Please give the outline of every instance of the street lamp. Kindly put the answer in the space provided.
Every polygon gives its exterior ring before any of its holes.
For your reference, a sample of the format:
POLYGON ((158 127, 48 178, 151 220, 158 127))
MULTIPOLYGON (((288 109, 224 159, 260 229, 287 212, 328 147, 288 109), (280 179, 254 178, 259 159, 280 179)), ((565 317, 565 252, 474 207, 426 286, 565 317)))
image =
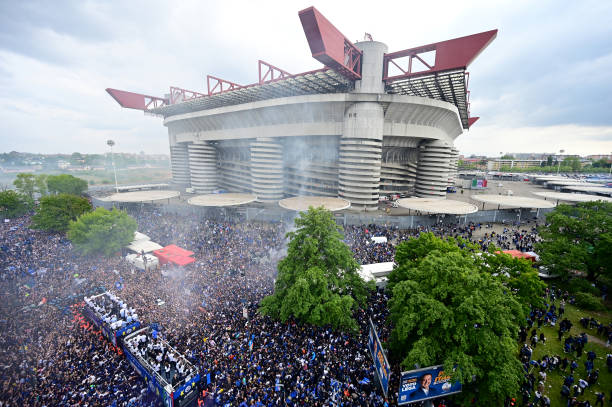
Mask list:
POLYGON ((115 144, 116 143, 112 140, 110 139, 105 143, 110 147, 111 153, 111 158, 114 174, 115 184, 116 192, 118 193, 117 175, 116 170, 115 164, 114 162, 113 147, 115 144))
MULTIPOLYGON (((560 160, 561 156, 559 156, 558 163, 558 168, 557 175, 559 175, 560 171, 560 166, 561 162, 560 160)), ((561 149, 560 151, 559 149, 560 154, 563 154, 565 150, 561 149)))

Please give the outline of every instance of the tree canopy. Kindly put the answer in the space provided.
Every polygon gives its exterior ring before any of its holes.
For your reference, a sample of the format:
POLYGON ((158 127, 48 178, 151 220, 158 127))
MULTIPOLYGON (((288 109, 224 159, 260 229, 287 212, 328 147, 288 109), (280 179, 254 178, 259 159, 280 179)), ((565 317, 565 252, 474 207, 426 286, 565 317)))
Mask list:
POLYGON ((13 182, 14 185, 19 192, 25 195, 30 199, 33 199, 35 193, 39 193, 41 195, 45 195, 47 192, 47 188, 46 181, 47 175, 44 174, 36 175, 29 173, 18 173, 15 180, 13 182))
POLYGON ((32 218, 31 228, 59 232, 64 232, 68 229, 70 221, 74 221, 81 215, 92 210, 92 206, 87 199, 73 195, 67 194, 60 194, 58 195, 49 195, 41 198, 39 207, 37 209, 36 213, 32 218))
POLYGON ((93 211, 83 214, 75 221, 71 221, 69 225, 68 237, 82 254, 88 255, 97 253, 109 256, 117 252, 127 245, 133 240, 137 225, 136 221, 125 212, 115 209, 109 211, 104 208, 100 207, 93 211))
POLYGON ((311 208, 306 212, 302 212, 295 220, 295 230, 286 234, 289 240, 287 256, 278 263, 278 273, 274 293, 261 301, 260 311, 264 314, 283 321, 293 318, 297 321, 321 326, 328 325, 353 331, 357 331, 357 324, 353 317, 353 312, 356 307, 365 305, 369 289, 374 288, 365 283, 358 274, 359 264, 354 260, 352 251, 342 240, 341 227, 336 224, 331 213, 323 208, 311 208))
POLYGON ((62 193, 76 195, 78 196, 83 194, 87 189, 88 185, 86 181, 68 174, 63 174, 59 175, 49 175, 47 178, 47 186, 50 193, 60 194, 62 193))
POLYGON ((12 190, 7 190, 5 191, 0 191, 0 218, 12 218, 20 216, 24 214, 32 208, 33 204, 32 200, 25 195, 12 190))
POLYGON ((598 201, 594 202, 579 203, 575 206, 559 205, 546 216, 546 224, 540 227, 538 231, 543 240, 535 246, 541 258, 540 263, 546 267, 553 273, 568 278, 571 271, 585 272, 591 281, 602 275, 611 276, 612 264, 612 203, 598 201))
POLYGON ((442 240, 430 234, 422 234, 419 238, 403 242, 397 248, 396 261, 398 265, 390 275, 390 281, 394 281, 389 307, 391 320, 394 326, 391 336, 390 346, 393 357, 401 361, 401 367, 407 370, 439 364, 443 364, 446 372, 454 371, 453 378, 460 381, 463 386, 463 392, 455 397, 463 406, 476 397, 479 405, 502 405, 506 396, 516 396, 523 375, 521 365, 516 355, 516 335, 525 315, 524 310, 508 285, 503 285, 503 279, 483 267, 484 261, 470 246, 453 244, 453 239, 442 240))

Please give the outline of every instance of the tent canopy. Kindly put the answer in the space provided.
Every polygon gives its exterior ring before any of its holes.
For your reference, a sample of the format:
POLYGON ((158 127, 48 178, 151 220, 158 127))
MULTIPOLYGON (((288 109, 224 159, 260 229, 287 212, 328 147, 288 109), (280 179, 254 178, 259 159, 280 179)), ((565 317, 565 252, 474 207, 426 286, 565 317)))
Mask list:
POLYGON ((504 250, 503 253, 508 254, 515 258, 521 258, 533 261, 536 261, 536 257, 532 254, 524 252, 518 251, 520 250, 504 250))
POLYGON ((146 253, 152 252, 156 250, 162 249, 162 246, 156 243, 149 240, 138 240, 134 241, 126 247, 130 250, 140 254, 144 251, 146 253))
POLYGON ((170 245, 155 251, 153 253, 159 260, 160 264, 172 263, 180 266, 184 266, 191 263, 195 262, 195 258, 190 257, 195 253, 188 250, 179 247, 175 245, 170 245))

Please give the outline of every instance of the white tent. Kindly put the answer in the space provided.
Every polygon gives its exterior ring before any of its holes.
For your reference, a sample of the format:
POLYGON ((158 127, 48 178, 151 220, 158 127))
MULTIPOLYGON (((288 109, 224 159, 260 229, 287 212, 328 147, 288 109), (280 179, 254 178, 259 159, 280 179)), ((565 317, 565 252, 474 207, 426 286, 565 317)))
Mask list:
POLYGON ((145 264, 143 256, 135 254, 129 254, 125 257, 127 261, 134 266, 142 270, 156 269, 159 265, 159 259, 153 255, 147 254, 143 255, 146 259, 146 269, 145 264))
POLYGON ((385 262, 381 263, 377 263, 362 265, 358 271, 361 278, 365 281, 370 281, 374 280, 377 287, 382 288, 386 286, 388 280, 388 276, 392 271, 394 266, 394 262, 385 262))
POLYGON ((387 238, 383 236, 374 236, 370 239, 376 244, 386 244, 387 242, 387 238))
POLYGON ((130 250, 140 254, 144 251, 144 253, 149 253, 163 248, 162 246, 156 243, 149 240, 137 240, 139 241, 134 241, 126 247, 130 250))

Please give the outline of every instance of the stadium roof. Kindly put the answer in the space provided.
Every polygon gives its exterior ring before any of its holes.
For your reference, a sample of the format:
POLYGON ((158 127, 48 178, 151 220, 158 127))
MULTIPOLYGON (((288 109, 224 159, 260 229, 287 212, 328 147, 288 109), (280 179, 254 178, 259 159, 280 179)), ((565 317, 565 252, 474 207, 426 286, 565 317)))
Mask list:
POLYGON ((224 193, 222 194, 214 194, 200 195, 190 198, 188 201, 189 205, 211 207, 221 207, 242 205, 253 202, 257 199, 257 195, 242 193, 224 193))
POLYGON ((412 198, 403 198, 396 201, 398 206, 407 209, 433 214, 467 215, 468 214, 477 212, 478 209, 475 205, 461 201, 442 199, 412 198))
MULTIPOLYGON (((325 68, 293 75, 264 61, 259 60, 259 81, 250 85, 241 85, 208 75, 206 93, 171 87, 169 95, 164 98, 107 88, 107 92, 123 107, 141 110, 157 115, 167 116, 270 99, 302 95, 350 92, 354 87, 355 81, 360 79, 363 53, 335 27, 313 6, 298 12, 313 57, 324 64, 325 68)), ((496 38, 497 29, 467 36, 384 54, 383 59, 383 79, 386 93, 430 98, 451 103, 457 107, 464 128, 468 128, 479 118, 470 116, 467 66, 496 38), (433 55, 434 61, 429 60, 427 55, 433 55)))
POLYGON ((180 196, 180 192, 176 191, 164 190, 145 190, 143 191, 137 191, 120 193, 116 193, 102 199, 105 201, 118 202, 131 203, 150 202, 154 201, 174 198, 180 196))
POLYGON ((287 198, 279 201, 279 206, 286 209, 297 211, 307 211, 311 207, 323 207, 331 212, 347 209, 350 207, 350 202, 341 198, 318 196, 296 196, 298 197, 287 198))
POLYGON ((353 85, 352 81, 348 80, 338 73, 328 68, 305 72, 300 74, 288 76, 269 83, 246 85, 223 93, 193 97, 189 94, 184 92, 177 92, 181 97, 173 104, 163 106, 148 110, 152 113, 167 116, 196 111, 212 109, 224 106, 235 105, 269 99, 293 96, 297 96, 314 94, 341 93, 347 92, 352 89, 353 85))
POLYGON ((586 194, 580 193, 569 193, 546 191, 541 192, 534 192, 534 194, 540 196, 544 198, 558 201, 575 202, 588 202, 601 200, 607 202, 612 202, 612 198, 586 194))
POLYGON ((472 199, 483 202, 483 208, 485 203, 514 208, 543 209, 552 208, 556 205, 555 204, 545 200, 533 198, 517 196, 493 195, 484 194, 482 195, 472 195, 472 199))

